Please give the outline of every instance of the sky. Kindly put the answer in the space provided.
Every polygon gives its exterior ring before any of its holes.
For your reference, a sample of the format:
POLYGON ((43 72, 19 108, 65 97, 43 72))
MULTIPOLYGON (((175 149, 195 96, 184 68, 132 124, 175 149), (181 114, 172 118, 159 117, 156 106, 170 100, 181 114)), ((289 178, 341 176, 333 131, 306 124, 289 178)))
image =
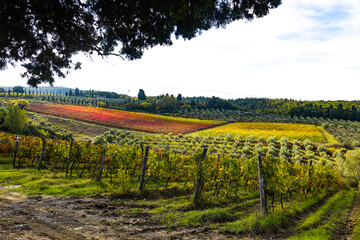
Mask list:
MULTIPOLYGON (((89 89, 109 91, 136 96, 140 89, 144 90, 146 95, 151 96, 168 93, 176 96, 179 92, 184 96, 215 96, 227 99, 251 97, 286 98, 301 100, 360 100, 360 40, 360 0, 283 0, 282 4, 276 9, 271 10, 267 16, 251 21, 237 21, 230 24, 224 29, 212 29, 191 40, 175 39, 172 46, 159 46, 146 50, 142 59, 134 61, 124 61, 116 56, 105 59, 94 56, 90 59, 81 54, 74 58, 82 62, 82 70, 73 71, 64 79, 57 79, 54 85, 88 90, 89 89)), ((27 86, 26 79, 20 78, 21 67, 10 68, 0 72, 0 86, 27 86)))

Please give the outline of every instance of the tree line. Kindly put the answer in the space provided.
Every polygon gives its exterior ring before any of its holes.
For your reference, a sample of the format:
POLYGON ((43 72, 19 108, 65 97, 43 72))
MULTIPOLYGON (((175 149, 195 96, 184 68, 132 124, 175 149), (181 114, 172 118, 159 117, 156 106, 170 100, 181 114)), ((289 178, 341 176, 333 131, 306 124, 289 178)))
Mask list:
POLYGON ((319 118, 319 117, 335 119, 352 120, 360 121, 360 101, 326 101, 322 100, 318 101, 301 101, 289 99, 278 99, 256 98, 246 98, 244 99, 228 100, 241 108, 246 109, 251 111, 255 111, 267 113, 288 114, 292 116, 315 117, 319 118))
POLYGON ((282 114, 289 115, 293 117, 295 116, 337 119, 360 121, 360 101, 326 101, 322 100, 318 101, 302 101, 290 99, 247 98, 235 99, 222 99, 218 97, 183 97, 181 93, 176 96, 169 94, 163 94, 156 96, 147 96, 144 90, 140 89, 137 97, 132 97, 125 94, 119 94, 114 92, 89 90, 85 90, 56 87, 32 88, 25 88, 17 86, 12 88, 8 87, 0 88, 0 96, 28 97, 37 96, 42 96, 42 100, 46 100, 54 102, 66 103, 97 106, 97 102, 101 101, 100 106, 118 109, 129 110, 137 110, 149 112, 171 113, 175 113, 181 110, 200 109, 212 109, 235 110, 263 113, 282 114))

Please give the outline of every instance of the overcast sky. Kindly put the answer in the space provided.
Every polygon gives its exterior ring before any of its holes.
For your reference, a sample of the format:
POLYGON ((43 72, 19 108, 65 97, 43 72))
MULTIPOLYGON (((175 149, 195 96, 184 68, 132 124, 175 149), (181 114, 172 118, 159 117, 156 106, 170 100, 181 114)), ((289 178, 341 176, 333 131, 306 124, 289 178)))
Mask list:
MULTIPOLYGON (((228 25, 226 29, 212 29, 189 41, 175 40, 171 47, 156 47, 146 51, 142 59, 135 61, 124 61, 119 58, 111 57, 105 60, 93 56, 93 61, 81 55, 77 57, 83 62, 81 70, 73 71, 64 79, 58 79, 53 86, 113 91, 136 96, 140 88, 148 95, 158 95, 166 92, 176 96, 179 92, 185 96, 218 96, 224 98, 262 97, 275 98, 287 98, 307 100, 360 100, 360 0, 283 0, 282 4, 267 16, 250 22, 240 21, 228 25)), ((0 86, 16 85, 26 86, 26 80, 19 77, 22 69, 19 67, 0 72, 0 86)))

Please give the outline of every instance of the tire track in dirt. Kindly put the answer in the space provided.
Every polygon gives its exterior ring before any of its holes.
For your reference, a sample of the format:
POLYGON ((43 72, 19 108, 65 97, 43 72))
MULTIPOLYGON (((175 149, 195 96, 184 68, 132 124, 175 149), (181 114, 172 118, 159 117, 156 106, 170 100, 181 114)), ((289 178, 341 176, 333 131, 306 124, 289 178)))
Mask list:
POLYGON ((73 197, 68 198, 60 197, 23 197, 7 191, 2 191, 0 198, 0 239, 6 240, 19 239, 41 239, 45 240, 52 239, 70 240, 95 239, 187 239, 227 239, 230 237, 206 227, 194 227, 190 228, 178 227, 168 227, 157 220, 159 219, 145 212, 151 208, 151 206, 144 205, 137 205, 136 200, 111 199, 111 197, 100 196, 83 198, 73 197), (130 212, 134 208, 143 208, 144 212, 129 215, 125 212, 130 212))

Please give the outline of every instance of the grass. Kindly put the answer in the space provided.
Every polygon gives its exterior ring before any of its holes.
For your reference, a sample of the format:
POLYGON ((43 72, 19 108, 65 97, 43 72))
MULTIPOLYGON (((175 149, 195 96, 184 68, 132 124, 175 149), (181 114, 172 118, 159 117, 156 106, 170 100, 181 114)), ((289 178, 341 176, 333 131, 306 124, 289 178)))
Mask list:
POLYGON ((187 196, 183 196, 167 199, 161 199, 150 201, 146 201, 156 207, 149 211, 150 214, 158 216, 158 220, 169 227, 180 226, 196 226, 216 224, 232 221, 240 216, 244 214, 244 209, 249 210, 254 208, 259 202, 257 192, 250 192, 231 198, 226 198, 216 201, 212 201, 202 200, 200 207, 195 207, 187 196))
POLYGON ((326 140, 325 143, 334 144, 338 144, 339 142, 329 133, 322 127, 318 126, 315 127, 322 133, 322 134, 325 140, 326 140))
POLYGON ((308 139, 316 143, 328 143, 330 134, 325 138, 323 132, 326 131, 314 125, 301 124, 279 123, 263 123, 261 122, 257 123, 241 122, 237 122, 239 123, 234 123, 216 127, 198 132, 196 133, 202 136, 213 136, 218 135, 223 136, 229 133, 236 135, 238 134, 242 135, 246 137, 251 135, 256 138, 261 137, 267 138, 271 136, 275 136, 279 139, 283 136, 293 139, 303 140, 308 139))
POLYGON ((2 186, 17 185, 21 185, 21 188, 12 189, 13 191, 20 192, 25 192, 29 194, 34 194, 38 195, 45 194, 50 195, 73 196, 87 196, 97 194, 106 194, 110 184, 103 182, 99 183, 91 180, 92 179, 66 178, 62 173, 56 174, 46 171, 39 171, 32 169, 12 169, 11 160, 10 158, 6 158, 0 157, 0 183, 2 186))
POLYGON ((319 209, 315 213, 310 215, 297 229, 299 233, 289 239, 293 240, 298 239, 337 239, 333 235, 335 230, 345 225, 347 219, 347 215, 351 210, 354 199, 354 191, 342 190, 335 195, 331 198, 319 209))
POLYGON ((324 194, 319 194, 304 202, 296 201, 292 202, 289 207, 281 211, 273 213, 263 216, 257 213, 258 212, 253 212, 239 220, 232 222, 227 223, 220 227, 222 229, 231 231, 235 233, 240 233, 258 231, 262 232, 265 231, 271 231, 285 225, 289 222, 292 217, 305 211, 313 207, 321 201, 326 195, 324 194))
POLYGON ((349 194, 349 192, 344 190, 339 192, 331 198, 316 212, 312 214, 299 226, 298 227, 299 230, 304 229, 309 229, 314 226, 315 226, 321 222, 329 213, 330 212, 334 209, 338 208, 344 205, 349 198, 347 198, 349 194))

